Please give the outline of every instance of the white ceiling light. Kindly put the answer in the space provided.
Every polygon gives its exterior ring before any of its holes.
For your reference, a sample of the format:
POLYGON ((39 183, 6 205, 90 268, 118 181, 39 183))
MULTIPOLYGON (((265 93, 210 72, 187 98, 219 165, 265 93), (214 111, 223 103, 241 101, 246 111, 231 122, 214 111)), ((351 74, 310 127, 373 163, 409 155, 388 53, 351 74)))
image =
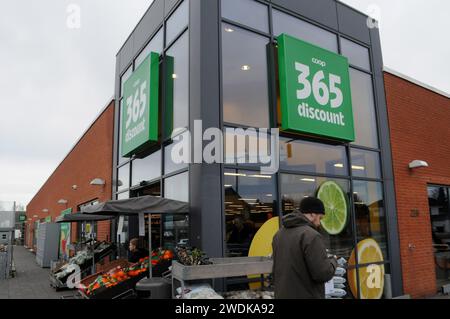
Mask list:
POLYGON ((243 65, 241 68, 242 71, 248 71, 252 68, 248 65, 243 65))
POLYGON ((105 180, 104 180, 100 178, 97 178, 93 179, 90 183, 90 185, 104 186, 106 184, 105 180))
POLYGON ((63 205, 67 204, 68 202, 68 200, 64 199, 59 199, 57 203, 63 205))
POLYGON ((429 167, 428 163, 424 161, 420 160, 415 160, 410 163, 409 164, 409 168, 412 169, 424 167, 429 167))

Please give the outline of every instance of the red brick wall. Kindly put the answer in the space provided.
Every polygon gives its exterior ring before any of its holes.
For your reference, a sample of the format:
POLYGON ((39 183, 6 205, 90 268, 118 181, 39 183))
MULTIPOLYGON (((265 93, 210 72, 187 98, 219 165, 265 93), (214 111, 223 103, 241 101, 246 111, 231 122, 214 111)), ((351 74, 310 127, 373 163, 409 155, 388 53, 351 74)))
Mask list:
POLYGON ((389 73, 384 74, 391 138, 398 216, 398 224, 400 240, 404 293, 417 298, 436 294, 436 284, 435 269, 427 191, 427 184, 439 184, 450 185, 450 99, 419 86, 389 73), (408 164, 414 159, 424 160, 429 164, 429 168, 409 169, 408 164), (415 209, 419 209, 419 217, 413 217, 410 212, 415 209))
MULTIPOLYGON (((113 100, 89 129, 70 153, 56 169, 27 206, 27 217, 33 219, 26 241, 28 247, 32 246, 33 239, 32 235, 35 220, 51 216, 53 222, 63 209, 72 208, 72 212, 76 212, 79 205, 96 199, 103 201, 111 199, 112 162, 113 146, 114 102, 113 100), (90 185, 90 181, 97 177, 106 180, 106 186, 96 186, 90 185), (59 199, 69 200, 66 206, 57 203, 59 199), (49 213, 42 213, 43 208, 49 209, 49 213), (73 184, 79 187, 75 190, 71 189, 73 184), (37 214, 39 218, 32 218, 37 214)), ((98 240, 104 240, 110 237, 110 221, 98 222, 98 240)), ((76 240, 77 231, 76 223, 72 223, 71 236, 72 241, 76 240)))

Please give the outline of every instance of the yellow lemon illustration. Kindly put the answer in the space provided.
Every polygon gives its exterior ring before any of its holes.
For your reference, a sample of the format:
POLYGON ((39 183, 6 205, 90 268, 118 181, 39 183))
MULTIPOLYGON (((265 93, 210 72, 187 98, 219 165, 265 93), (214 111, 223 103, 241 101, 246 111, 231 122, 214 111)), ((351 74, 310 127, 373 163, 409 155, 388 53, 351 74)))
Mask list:
MULTIPOLYGON (((248 257, 266 257, 272 254, 272 244, 273 238, 279 229, 279 217, 273 217, 262 225, 255 235, 253 239, 250 247, 248 257)), ((254 282, 249 284, 251 289, 257 289, 261 288, 261 283, 254 282)), ((248 279, 260 277, 257 275, 248 276, 248 279)))
MULTIPOLYGON (((361 295, 361 299, 379 299, 383 296, 384 282, 384 276, 385 272, 384 265, 378 264, 378 263, 383 262, 383 255, 380 247, 374 239, 369 238, 362 241, 357 244, 358 256, 359 264, 368 264, 368 266, 358 269, 359 277, 359 287, 361 295)), ((355 298, 358 298, 358 288, 356 274, 356 269, 350 269, 347 274, 349 286, 352 293, 355 298)), ((355 250, 353 250, 348 263, 349 267, 356 266, 356 261, 355 250)))

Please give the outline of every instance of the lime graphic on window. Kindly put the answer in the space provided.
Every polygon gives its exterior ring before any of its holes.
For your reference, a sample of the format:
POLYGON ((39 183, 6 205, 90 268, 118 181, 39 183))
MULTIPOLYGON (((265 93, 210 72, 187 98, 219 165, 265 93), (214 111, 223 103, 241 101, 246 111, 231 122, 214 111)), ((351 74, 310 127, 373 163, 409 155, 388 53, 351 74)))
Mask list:
POLYGON ((324 218, 321 220, 321 224, 325 231, 331 235, 337 235, 341 233, 344 229, 347 223, 347 217, 348 213, 346 196, 342 189, 337 183, 332 181, 328 181, 323 183, 319 188, 317 193, 317 197, 324 203, 326 213, 324 218))

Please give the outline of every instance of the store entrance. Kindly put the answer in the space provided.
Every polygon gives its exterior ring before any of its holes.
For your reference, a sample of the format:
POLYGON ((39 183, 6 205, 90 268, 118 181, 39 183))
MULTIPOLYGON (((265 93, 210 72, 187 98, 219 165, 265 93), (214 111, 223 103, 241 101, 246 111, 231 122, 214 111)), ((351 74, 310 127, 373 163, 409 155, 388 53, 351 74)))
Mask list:
POLYGON ((450 284, 450 207, 449 202, 450 186, 428 186, 428 196, 432 229, 433 246, 436 271, 437 286, 439 290, 443 285, 450 284))
MULTIPOLYGON (((151 214, 151 220, 152 246, 155 248, 161 247, 165 249, 169 249, 174 250, 176 245, 188 243, 189 233, 189 221, 187 215, 173 214, 166 214, 162 216, 161 214, 151 214)), ((129 239, 135 238, 139 238, 139 243, 141 247, 146 248, 148 247, 148 232, 149 214, 144 214, 145 232, 145 236, 139 236, 139 216, 130 216, 128 222, 129 239)), ((130 197, 141 197, 147 195, 161 197, 161 190, 160 183, 156 183, 135 190, 130 193, 130 197)))

